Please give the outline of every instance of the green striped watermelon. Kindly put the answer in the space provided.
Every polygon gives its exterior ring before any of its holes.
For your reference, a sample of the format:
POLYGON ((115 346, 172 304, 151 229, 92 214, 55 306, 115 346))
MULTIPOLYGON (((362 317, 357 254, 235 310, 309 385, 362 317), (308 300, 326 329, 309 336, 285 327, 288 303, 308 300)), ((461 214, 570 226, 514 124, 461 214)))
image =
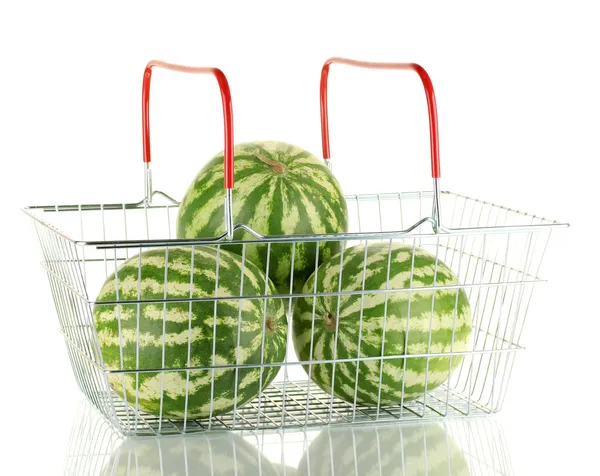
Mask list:
MULTIPOLYGON (((347 232, 347 206, 338 182, 322 161, 303 149, 281 142, 252 142, 236 145, 235 150, 235 185, 233 191, 233 215, 235 224, 245 224, 262 235, 312 234, 347 232)), ((224 231, 223 153, 221 152, 204 166, 190 186, 179 208, 177 231, 178 238, 215 237, 224 231)), ((289 293, 291 268, 292 244, 272 244, 269 265, 269 275, 281 293, 289 293)), ((315 268, 316 247, 314 243, 297 243, 294 253, 294 286, 298 291, 315 268)), ((267 265, 267 244, 247 245, 246 256, 264 271, 267 265)), ((319 258, 326 259, 340 250, 340 241, 320 242, 319 258)), ((241 231, 236 234, 235 239, 254 239, 251 234, 241 231)), ((234 245, 226 249, 241 254, 241 245, 234 245)))
MULTIPOLYGON (((365 293, 363 302, 360 294, 318 297, 315 302, 314 334, 311 330, 313 318, 313 298, 299 298, 294 311, 293 336, 296 353, 301 361, 310 361, 312 337, 312 360, 325 360, 364 357, 378 357, 382 355, 382 330, 385 324, 384 355, 402 355, 466 351, 471 333, 471 316, 468 298, 462 289, 435 290, 435 299, 432 313, 432 291, 419 291, 420 286, 449 285, 457 285, 458 279, 444 263, 436 260, 435 256, 420 248, 416 248, 414 254, 412 246, 401 244, 377 243, 368 245, 364 287, 365 291, 386 289, 388 255, 391 259, 388 289, 417 288, 411 292, 391 292, 386 305, 386 293, 365 293), (358 351, 361 313, 363 322, 359 356, 358 351), (338 329, 337 355, 334 355, 336 325, 338 329), (410 316, 406 336, 410 297, 410 316), (410 272, 414 263, 414 273, 410 272)), ((450 357, 437 357, 431 358, 383 359, 383 375, 381 383, 381 405, 400 404, 404 392, 404 399, 415 399, 425 392, 425 377, 427 372, 427 391, 433 390, 449 378, 450 357)), ((361 361, 357 379, 355 362, 337 363, 335 367, 334 394, 345 401, 354 402, 356 381, 356 402, 365 405, 378 405, 381 360, 361 361)), ((343 258, 342 281, 339 289, 340 254, 334 256, 322 264, 317 271, 317 292, 360 292, 362 288, 365 244, 345 249, 343 258)), ((331 393, 333 364, 314 364, 310 371, 312 380, 326 392, 331 393)), ((313 293, 315 276, 311 275, 304 287, 303 293, 313 293)), ((461 355, 452 358, 452 368, 456 368, 462 361, 461 355)))
MULTIPOLYGON (((94 310, 94 316, 105 369, 120 370, 202 367, 239 364, 260 364, 262 343, 264 337, 264 363, 283 362, 286 350, 287 323, 284 304, 279 300, 268 300, 265 315, 263 299, 219 301, 216 307, 216 322, 215 359, 213 365, 213 337, 215 301, 200 301, 190 302, 146 303, 139 305, 139 320, 137 304, 101 304, 107 301, 137 300, 150 300, 179 299, 215 297, 217 262, 218 266, 218 297, 238 296, 243 275, 243 295, 264 295, 267 278, 264 273, 249 261, 245 262, 242 275, 242 260, 240 256, 214 247, 196 247, 192 255, 191 249, 171 247, 147 251, 124 262, 107 280, 100 291, 94 310), (241 333, 238 347, 238 326, 241 321, 241 333), (193 267, 193 287, 190 282, 193 267)), ((152 414, 175 419, 185 418, 186 390, 189 395, 187 402, 187 418, 202 418, 210 416, 212 390, 214 394, 212 405, 213 416, 233 410, 235 398, 235 369, 214 370, 214 389, 211 369, 189 371, 189 382, 185 371, 140 372, 137 382, 135 373, 108 374, 109 383, 119 395, 135 406, 137 389, 139 409, 152 414)), ((238 371, 237 407, 259 396, 259 368, 245 368, 238 371)), ((264 388, 276 377, 279 367, 266 367, 262 374, 264 388)), ((275 293, 274 284, 268 279, 268 294, 275 293)))
POLYGON ((114 451, 110 459, 104 466, 103 474, 118 476, 232 476, 279 476, 276 467, 257 447, 240 436, 232 433, 225 434, 197 435, 175 438, 130 438, 114 451))
POLYGON ((438 424, 423 424, 413 426, 399 425, 389 426, 332 427, 324 429, 311 443, 298 465, 298 474, 314 476, 368 476, 392 475, 413 476, 469 476, 470 470, 464 452, 452 437, 438 424))

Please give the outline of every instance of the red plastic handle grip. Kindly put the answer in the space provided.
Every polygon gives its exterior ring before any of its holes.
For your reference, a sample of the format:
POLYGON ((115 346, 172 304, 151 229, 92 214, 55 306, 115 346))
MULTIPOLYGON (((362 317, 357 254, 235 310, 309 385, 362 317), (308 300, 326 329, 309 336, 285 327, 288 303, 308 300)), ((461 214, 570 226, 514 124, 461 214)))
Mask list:
POLYGON ((359 61, 348 59, 335 57, 327 60, 322 67, 320 87, 321 125, 323 155, 324 159, 330 159, 329 127, 328 120, 327 89, 327 85, 330 65, 335 63, 370 69, 397 70, 413 70, 418 74, 423 84, 427 100, 430 130, 431 165, 433 178, 440 178, 439 142, 438 131, 437 110, 433 86, 430 78, 427 72, 420 65, 413 63, 383 63, 359 61))
POLYGON ((233 116, 231 95, 229 85, 226 77, 220 69, 211 67, 192 67, 173 64, 155 60, 148 63, 145 69, 143 81, 142 96, 143 158, 144 162, 148 164, 151 160, 150 141, 149 108, 149 102, 150 86, 153 67, 158 67, 173 71, 196 74, 210 74, 216 77, 220 90, 222 99, 224 126, 224 184, 226 189, 232 189, 234 184, 234 152, 233 129, 233 116))

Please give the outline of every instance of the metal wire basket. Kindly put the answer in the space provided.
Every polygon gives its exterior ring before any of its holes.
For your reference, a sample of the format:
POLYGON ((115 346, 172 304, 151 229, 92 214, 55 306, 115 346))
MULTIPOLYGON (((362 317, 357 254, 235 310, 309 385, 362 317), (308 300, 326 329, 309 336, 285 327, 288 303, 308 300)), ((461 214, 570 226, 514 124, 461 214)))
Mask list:
MULTIPOLYGON (((433 185, 433 191, 367 194, 346 196, 351 228, 345 233, 314 235, 262 236, 243 224, 234 224, 232 209, 233 168, 233 133, 231 98, 225 74, 215 68, 191 68, 153 61, 146 67, 143 85, 143 126, 146 198, 137 203, 31 206, 23 209, 34 221, 62 332, 79 388, 124 435, 184 433, 218 429, 255 429, 297 427, 342 423, 424 419, 494 413, 501 408, 517 352, 523 349, 521 338, 534 286, 543 281, 538 275, 552 230, 569 225, 454 193, 439 191, 440 175, 436 105, 432 84, 424 68, 412 63, 368 63, 332 57, 323 67, 321 78, 321 119, 324 160, 330 165, 327 101, 327 81, 331 63, 367 68, 417 71, 424 85, 429 112, 433 185), (432 304, 438 291, 464 292, 471 306, 472 330, 468 349, 454 350, 454 329, 449 349, 434 351, 430 340, 420 352, 384 353, 378 356, 360 355, 339 359, 297 361, 290 341, 285 359, 282 363, 249 365, 231 361, 217 366, 214 353, 211 367, 193 366, 188 354, 187 365, 149 369, 121 364, 120 369, 108 368, 104 363, 93 316, 96 296, 106 278, 123 262, 147 249, 164 249, 166 254, 175 247, 193 250, 237 244, 244 248, 253 243, 286 245, 292 247, 291 275, 296 244, 306 242, 320 244, 329 241, 342 242, 342 250, 364 243, 366 264, 369 247, 381 242, 390 247, 401 242, 411 250, 423 249, 435 256, 435 274, 442 262, 454 272, 459 282, 449 286, 434 282, 417 290, 431 292, 432 304), (151 75, 153 67, 216 76, 221 90, 225 128, 225 229, 222 235, 209 239, 174 239, 178 202, 161 192, 152 190, 150 167, 149 96, 151 75), (279 366, 278 378, 254 400, 225 414, 213 414, 211 392, 211 412, 208 418, 167 418, 161 413, 155 416, 144 412, 136 404, 126 403, 110 385, 117 379, 152 371, 162 379, 181 372, 188 378, 196 372, 234 371, 236 389, 241 369, 279 366), (316 386, 307 375, 316 364, 331 364, 333 370, 347 362, 379 364, 379 386, 381 390, 384 364, 389 359, 405 363, 414 358, 425 362, 424 395, 392 404, 364 405, 355 398, 351 404, 316 386), (450 359, 445 383, 428 390, 429 362, 440 357, 450 359), (241 228, 252 234, 253 240, 234 240, 234 233, 241 228), (462 359, 462 364, 454 369, 451 359, 462 359)), ((272 294, 247 295, 241 286, 239 295, 223 297, 216 291, 201 298, 190 296, 188 303, 208 301, 216 303, 226 300, 283 300, 291 312, 295 298, 320 299, 325 292, 272 294)), ((347 292, 340 290, 333 297, 384 293, 386 302, 395 293, 415 294, 412 266, 409 286, 364 289, 347 292)), ((115 305, 150 303, 146 299, 119 300, 118 292, 115 305)), ((164 307, 173 300, 165 299, 151 302, 164 307)), ((288 337, 291 333, 292 319, 288 319, 288 337)), ((386 311, 381 332, 385 336, 386 311)), ((320 264, 316 253, 315 272, 320 264)))

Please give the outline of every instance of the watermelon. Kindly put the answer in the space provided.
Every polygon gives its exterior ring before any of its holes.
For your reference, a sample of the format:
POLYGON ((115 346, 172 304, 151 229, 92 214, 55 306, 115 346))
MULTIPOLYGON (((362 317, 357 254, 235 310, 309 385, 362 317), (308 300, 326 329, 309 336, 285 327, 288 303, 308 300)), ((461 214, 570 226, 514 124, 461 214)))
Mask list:
POLYGON ((298 466, 298 474, 317 476, 395 475, 410 476, 469 476, 470 470, 464 452, 452 437, 438 424, 421 425, 365 426, 347 428, 339 427, 332 427, 325 429, 313 440, 304 454, 298 466))
MULTIPOLYGON (((213 364, 213 335, 215 323, 215 301, 175 302, 164 304, 160 302, 147 303, 137 304, 101 304, 108 301, 183 299, 215 297, 215 272, 218 264, 218 297, 240 296, 241 275, 243 278, 243 295, 255 296, 275 293, 274 284, 250 261, 245 261, 242 275, 242 257, 215 247, 196 247, 192 255, 191 247, 155 248, 125 261, 105 282, 98 296, 94 309, 94 317, 105 368, 109 370, 165 369, 243 364, 261 364, 261 347, 264 339, 263 363, 275 363, 283 361, 286 352, 287 324, 284 305, 280 299, 266 299, 266 315, 264 308, 265 299, 217 301, 216 320, 215 359, 213 364), (238 346, 238 328, 241 324, 241 332, 238 346), (193 268, 193 287, 190 282, 193 268), (135 344, 139 342, 139 355, 135 344)), ((109 384, 119 395, 146 412, 172 419, 183 419, 186 414, 186 389, 189 394, 187 401, 187 418, 207 418, 211 411, 211 389, 214 393, 212 416, 234 409, 236 371, 232 369, 216 369, 213 388, 212 370, 194 370, 189 372, 189 382, 186 371, 145 372, 108 375, 109 384)), ((238 370, 237 401, 238 407, 258 396, 260 371, 258 367, 238 370)), ((265 367, 262 374, 263 389, 275 378, 280 367, 265 367)))
MULTIPOLYGON (((262 235, 318 234, 346 232, 348 224, 347 206, 339 184, 324 162, 305 150, 290 144, 270 141, 245 143, 235 146, 235 185, 233 191, 233 216, 235 224, 245 224, 262 235)), ((224 168, 222 152, 209 161, 200 171, 190 186, 180 205, 177 223, 177 237, 181 239, 218 236, 224 232, 224 205, 225 191, 223 186, 224 168)), ((280 293, 289 293, 292 258, 292 243, 270 244, 269 275, 280 293)), ((316 243, 296 243, 294 254, 294 289, 298 291, 315 268, 316 243)), ((268 244, 247 245, 246 256, 265 272, 267 267, 268 244)), ((340 241, 328 241, 319 243, 319 259, 326 259, 340 250, 340 241)), ((235 235, 236 240, 256 239, 247 231, 238 231, 235 235)), ((233 245, 226 248, 236 253, 241 253, 242 245, 233 245)))
MULTIPOLYGON (((339 281, 341 252, 323 263, 317 270, 316 293, 356 292, 342 297, 332 296, 318 296, 315 301, 313 330, 313 297, 298 298, 293 317, 293 341, 299 361, 319 360, 344 359, 362 357, 380 357, 382 353, 382 337, 384 342, 383 356, 466 351, 468 347, 471 333, 471 311, 466 293, 461 289, 436 289, 432 313, 432 290, 418 291, 423 286, 449 286, 458 284, 457 278, 445 264, 426 250, 404 244, 386 242, 367 245, 366 269, 364 277, 364 303, 359 293, 362 288, 366 244, 345 249, 340 287, 339 281), (386 290, 386 281, 389 289, 414 288, 412 292, 368 293, 368 291, 386 290), (388 280, 388 256, 391 260, 388 280), (336 328, 338 333, 336 347, 335 342, 336 328), (384 319, 386 332, 383 338, 384 319), (361 328, 361 306, 363 307, 361 328)), ((327 393, 331 393, 333 377, 334 395, 348 402, 356 403, 375 407, 380 399, 381 405, 394 405, 421 396, 426 390, 431 391, 448 379, 450 372, 450 357, 415 357, 361 361, 357 375, 355 362, 336 363, 334 376, 332 363, 304 366, 313 381, 327 393), (382 361, 383 373, 380 387, 380 366, 382 361)), ((303 293, 312 293, 315 288, 314 273, 305 284, 303 293)), ((451 364, 454 370, 461 362, 463 356, 453 356, 451 364)))
POLYGON ((279 476, 275 465, 255 446, 240 436, 232 433, 202 436, 198 435, 166 438, 129 438, 118 448, 113 453, 105 465, 102 474, 121 476, 150 476, 154 475, 177 476, 255 476, 260 474, 264 476, 279 476))

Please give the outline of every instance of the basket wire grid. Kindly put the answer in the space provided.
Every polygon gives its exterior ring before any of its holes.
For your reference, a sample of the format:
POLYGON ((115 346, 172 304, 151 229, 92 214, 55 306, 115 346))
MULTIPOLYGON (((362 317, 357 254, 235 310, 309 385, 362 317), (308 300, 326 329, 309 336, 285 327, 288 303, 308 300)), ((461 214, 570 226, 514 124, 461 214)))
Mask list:
POLYGON ((415 422, 401 426, 385 424, 296 429, 281 431, 266 430, 237 433, 211 433, 153 438, 124 438, 90 403, 84 403, 80 407, 71 432, 65 462, 65 476, 109 476, 139 476, 147 474, 164 475, 179 474, 189 476, 210 474, 219 475, 250 475, 269 476, 275 474, 284 476, 301 475, 417 474, 431 475, 444 474, 479 476, 509 476, 514 474, 503 431, 494 418, 478 418, 432 422, 415 422), (241 454, 248 455, 242 462, 241 454))
MULTIPOLYGON (((552 230, 569 225, 454 193, 440 192, 435 101, 430 79, 422 68, 413 64, 366 63, 334 58, 325 63, 321 79, 321 108, 324 157, 330 165, 327 112, 327 77, 332 63, 379 69, 411 69, 419 74, 424 84, 429 107, 434 187, 432 191, 346 195, 351 228, 345 233, 316 235, 263 236, 243 224, 233 224, 232 212, 233 164, 233 136, 230 95, 225 76, 215 68, 187 68, 151 61, 144 74, 143 109, 146 198, 139 203, 33 206, 23 210, 32 217, 38 235, 60 325, 79 388, 124 435, 148 435, 184 433, 217 429, 268 429, 344 423, 429 419, 492 413, 501 409, 517 352, 523 349, 521 339, 535 284, 544 281, 538 276, 552 230), (346 359, 297 361, 290 339, 285 360, 278 364, 262 363, 254 365, 234 363, 206 367, 192 366, 189 353, 186 367, 128 368, 122 362, 119 369, 108 368, 104 363, 93 315, 95 305, 138 306, 151 304, 165 307, 172 302, 189 302, 191 323, 191 303, 203 301, 215 302, 215 320, 218 301, 260 301, 283 300, 290 315, 295 298, 362 296, 384 293, 386 301, 393 293, 407 293, 410 304, 414 266, 409 286, 398 288, 364 289, 352 291, 324 292, 271 294, 246 295, 241 285, 239 294, 224 297, 215 292, 199 298, 169 299, 155 300, 122 300, 98 303, 94 299, 104 282, 122 263, 148 249, 164 249, 166 256, 175 247, 192 250, 238 244, 242 246, 242 275, 247 247, 266 243, 268 256, 272 245, 291 247, 291 274, 293 279, 295 250, 298 243, 316 244, 315 274, 319 268, 318 246, 331 241, 341 242, 340 275, 343 271, 343 250, 357 244, 365 244, 365 267, 370 245, 403 243, 413 250, 420 247, 436 257, 433 286, 418 287, 418 291, 431 291, 432 305, 438 290, 465 291, 472 313, 472 335, 468 351, 431 352, 431 337, 424 352, 398 355, 362 356, 346 359), (158 66, 180 71, 215 75, 221 87, 225 120, 225 233, 212 239, 176 239, 175 229, 179 203, 160 191, 152 191, 148 113, 151 70, 158 66), (253 401, 222 416, 211 413, 206 419, 171 419, 161 415, 153 416, 126 402, 113 390, 111 383, 121 380, 126 395, 125 376, 153 372, 162 378, 174 373, 185 373, 187 379, 196 372, 235 371, 236 389, 240 369, 282 367, 275 381, 253 401), (425 395, 414 400, 402 400, 396 405, 365 406, 344 402, 313 384, 301 365, 307 366, 309 376, 313 365, 330 363, 335 373, 336 363, 376 361, 379 366, 379 388, 382 384, 383 364, 388 359, 403 359, 405 372, 408 359, 426 359, 425 395), (449 359, 447 382, 427 392, 429 361, 442 356, 449 359), (458 277, 458 284, 441 286, 435 279, 439 261, 445 263, 458 277), (234 232, 241 229, 251 233, 251 240, 235 241, 234 232), (452 358, 463 358, 461 366, 452 369, 452 358)), ((288 319, 288 340, 291 335, 291 319, 288 319)), ((218 283, 219 268, 213 270, 218 283)), ((168 283, 168 266, 164 278, 168 283)))

